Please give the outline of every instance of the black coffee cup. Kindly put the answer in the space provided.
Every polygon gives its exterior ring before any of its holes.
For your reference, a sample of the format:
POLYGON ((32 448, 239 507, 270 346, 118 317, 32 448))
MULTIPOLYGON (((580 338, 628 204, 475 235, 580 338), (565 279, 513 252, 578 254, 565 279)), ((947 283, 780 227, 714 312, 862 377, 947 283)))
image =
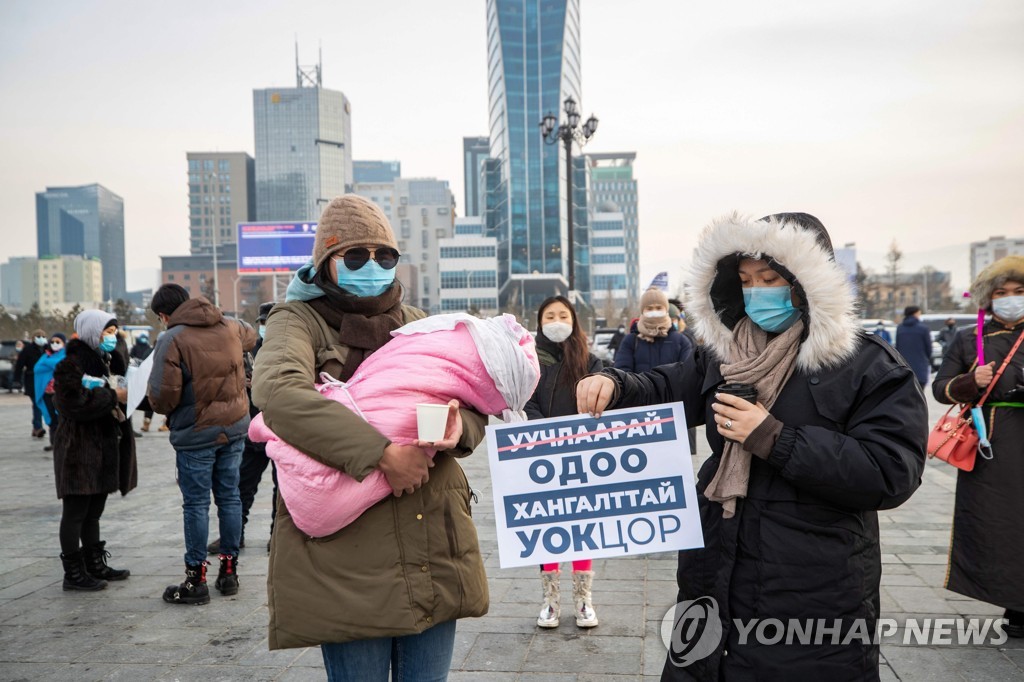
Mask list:
POLYGON ((717 392, 739 397, 753 404, 756 404, 758 393, 756 386, 742 383, 727 383, 717 387, 717 392))

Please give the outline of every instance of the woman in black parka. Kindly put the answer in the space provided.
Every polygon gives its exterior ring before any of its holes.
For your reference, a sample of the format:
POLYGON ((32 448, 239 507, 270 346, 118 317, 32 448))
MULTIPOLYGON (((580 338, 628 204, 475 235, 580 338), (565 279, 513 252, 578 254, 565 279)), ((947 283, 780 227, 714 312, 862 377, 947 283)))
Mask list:
MULTIPOLYGON (((1021 560, 1024 543, 1024 396, 1024 342, 1013 355, 982 408, 992 448, 992 459, 977 458, 973 471, 958 471, 953 526, 946 589, 1003 607, 1008 621, 1004 628, 1010 637, 1024 637, 1024 567, 1021 560)), ((994 263, 980 273, 971 288, 972 300, 993 315, 983 326, 984 365, 977 367, 977 327, 959 330, 951 342, 932 387, 935 398, 943 403, 976 403, 993 380, 995 374, 1024 330, 1024 256, 1008 256, 994 263)))
POLYGON ((67 343, 67 357, 56 367, 54 375, 54 402, 60 417, 54 440, 54 465, 57 496, 63 503, 60 531, 61 557, 64 568, 64 589, 92 591, 105 588, 106 581, 127 579, 130 571, 108 567, 105 561, 109 555, 101 538, 99 521, 103 512, 108 494, 118 491, 125 495, 137 485, 137 470, 134 437, 124 412, 127 395, 126 388, 111 388, 107 382, 112 374, 123 374, 126 369, 124 358, 117 351, 117 320, 109 313, 98 310, 87 310, 78 315, 75 321, 76 338, 67 343))
POLYGON ((679 602, 711 597, 701 602, 704 613, 717 614, 721 628, 688 629, 693 621, 680 622, 663 674, 663 680, 878 680, 878 645, 871 642, 879 610, 880 555, 877 511, 902 505, 920 484, 928 427, 926 402, 910 368, 889 346, 860 331, 846 274, 835 262, 828 233, 817 219, 805 214, 781 214, 753 222, 734 215, 716 222, 704 230, 693 262, 687 309, 694 314, 697 337, 703 341, 690 360, 636 375, 612 369, 583 380, 577 388, 579 410, 597 414, 607 408, 684 401, 688 424, 706 424, 712 455, 700 469, 697 488, 705 548, 679 552, 679 602), (842 622, 836 644, 826 630, 820 643, 758 644, 753 629, 743 644, 736 618, 746 627, 758 620, 842 622), (757 405, 717 391, 725 381, 752 384, 758 388, 757 405), (868 633, 842 641, 859 626, 868 633), (709 645, 699 652, 686 649, 693 642, 709 645))

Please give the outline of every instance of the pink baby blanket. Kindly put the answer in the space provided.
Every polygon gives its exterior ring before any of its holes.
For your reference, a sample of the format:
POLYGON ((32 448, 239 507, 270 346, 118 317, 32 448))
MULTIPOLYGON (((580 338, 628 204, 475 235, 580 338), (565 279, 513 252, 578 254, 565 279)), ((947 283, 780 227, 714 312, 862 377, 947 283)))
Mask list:
MULTIPOLYGON (((394 338, 365 361, 349 382, 342 383, 322 373, 317 389, 326 399, 337 401, 354 411, 391 441, 398 444, 409 444, 417 438, 416 403, 444 404, 453 399, 483 414, 502 417, 506 421, 524 420, 522 410, 539 381, 539 366, 533 337, 510 314, 484 320, 461 313, 433 316, 406 325, 391 333, 394 338)), ((260 414, 250 424, 249 435, 253 441, 267 443, 267 454, 276 464, 280 493, 297 528, 313 537, 325 537, 345 527, 369 508, 392 493, 383 472, 375 470, 359 482, 335 468, 320 463, 278 438, 265 424, 260 414)))

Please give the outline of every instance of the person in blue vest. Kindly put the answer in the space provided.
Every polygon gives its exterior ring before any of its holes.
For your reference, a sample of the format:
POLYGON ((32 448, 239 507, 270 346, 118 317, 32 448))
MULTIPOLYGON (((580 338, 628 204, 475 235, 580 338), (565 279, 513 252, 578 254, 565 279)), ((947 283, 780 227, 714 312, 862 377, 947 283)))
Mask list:
POLYGON ((645 372, 662 365, 685 361, 692 353, 692 344, 686 336, 673 328, 667 295, 659 289, 650 288, 641 296, 641 315, 627 336, 622 341, 615 355, 614 368, 634 372, 645 372))
POLYGON ((895 346, 897 351, 901 354, 913 370, 919 384, 923 387, 928 383, 931 371, 932 342, 930 330, 920 321, 921 309, 916 306, 909 306, 904 310, 905 318, 897 330, 895 346))

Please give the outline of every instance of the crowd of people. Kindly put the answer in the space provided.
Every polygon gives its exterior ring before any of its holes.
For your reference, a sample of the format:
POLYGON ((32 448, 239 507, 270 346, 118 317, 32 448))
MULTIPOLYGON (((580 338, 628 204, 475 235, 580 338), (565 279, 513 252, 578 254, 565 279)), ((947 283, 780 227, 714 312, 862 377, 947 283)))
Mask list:
MULTIPOLYGON (((162 592, 169 604, 208 604, 207 555, 218 557, 217 592, 236 595, 246 520, 269 460, 265 446, 248 438, 250 420, 257 415, 279 438, 316 460, 357 480, 381 471, 392 494, 331 535, 314 539, 299 529, 275 488, 268 588, 270 649, 320 645, 329 680, 386 680, 390 671, 416 671, 413 680, 444 680, 450 667, 457 620, 488 612, 487 580, 470 506, 473 493, 458 462, 483 440, 486 418, 465 406, 453 409, 441 441, 394 443, 342 403, 325 400, 316 387, 327 378, 347 383, 399 328, 426 315, 405 303, 395 273, 401 254, 386 215, 368 199, 349 194, 332 200, 323 211, 309 263, 295 274, 283 303, 261 305, 256 329, 174 284, 163 285, 150 306, 166 328, 151 347, 146 334, 129 350, 115 316, 87 309, 76 318, 74 338, 35 329, 15 368, 32 402, 32 438, 51 437, 57 495, 63 506, 59 536, 65 590, 93 591, 129 577, 129 568, 113 568, 100 522, 108 495, 136 488, 135 441, 124 378, 131 363, 152 359, 141 431, 148 432, 155 412, 166 416, 183 504, 184 580, 162 592), (208 543, 210 495, 218 508, 219 536, 208 543)), ((551 296, 536 311, 536 350, 541 377, 524 411, 531 420, 682 401, 694 454, 696 426, 704 426, 711 455, 701 466, 696 489, 705 547, 678 552, 678 601, 713 596, 721 610, 722 640, 706 658, 682 668, 669 652, 662 679, 878 679, 879 646, 869 641, 778 647, 758 646, 731 627, 733 620, 763 617, 840 620, 844 630, 879 619, 880 548, 877 512, 904 504, 922 483, 929 426, 923 387, 930 381, 931 337, 916 307, 908 308, 894 342, 864 330, 825 225, 806 213, 783 213, 755 220, 730 215, 709 225, 699 238, 685 304, 654 288, 642 293, 637 317, 615 334, 611 367, 593 356, 576 307, 565 296, 551 296), (744 386, 751 400, 725 386, 744 386)), ((984 410, 992 456, 958 477, 948 589, 1006 608, 1007 634, 1024 637, 1024 597, 1017 553, 1024 542, 1021 442, 1024 432, 1024 260, 1011 255, 986 268, 972 285, 973 301, 989 315, 982 328, 958 328, 952 319, 940 339, 945 357, 930 389, 939 402, 971 404, 995 381, 984 410)), ((580 629, 598 627, 592 560, 575 560, 571 568, 573 620, 580 629)), ((540 629, 559 627, 562 606, 559 563, 540 565, 540 629)))

